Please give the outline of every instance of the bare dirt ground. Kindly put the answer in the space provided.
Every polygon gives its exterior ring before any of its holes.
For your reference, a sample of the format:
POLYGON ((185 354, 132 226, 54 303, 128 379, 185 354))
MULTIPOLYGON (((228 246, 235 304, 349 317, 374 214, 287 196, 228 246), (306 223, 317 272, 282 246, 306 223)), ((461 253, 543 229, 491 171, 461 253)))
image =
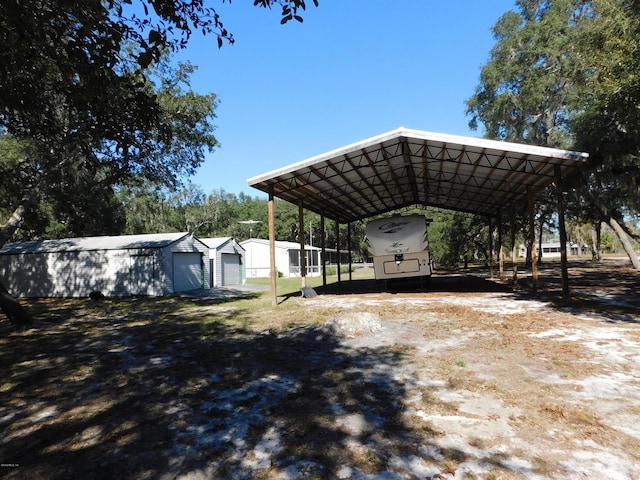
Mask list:
POLYGON ((602 265, 571 264, 572 299, 563 301, 554 265, 541 269, 538 295, 530 294, 530 279, 522 275, 517 288, 483 278, 484 270, 436 276, 426 291, 411 283, 394 285, 387 293, 372 281, 329 287, 316 298, 287 297, 274 309, 265 294, 231 300, 183 297, 117 300, 41 300, 26 303, 39 320, 36 328, 19 332, 0 321, 0 477, 12 479, 285 479, 640 479, 640 275, 622 263, 608 262, 602 265))

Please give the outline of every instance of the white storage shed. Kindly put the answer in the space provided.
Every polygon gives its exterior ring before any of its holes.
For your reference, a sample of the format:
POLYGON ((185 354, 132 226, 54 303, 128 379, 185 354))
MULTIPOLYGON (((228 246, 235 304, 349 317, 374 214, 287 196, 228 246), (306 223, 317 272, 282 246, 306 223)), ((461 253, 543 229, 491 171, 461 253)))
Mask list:
POLYGON ((101 292, 104 296, 161 295, 209 287, 209 247, 186 232, 160 234, 86 237, 10 243, 0 248, 0 277, 12 294, 21 297, 86 297, 92 292, 101 292))
MULTIPOLYGON (((245 267, 246 273, 249 278, 263 277, 270 277, 270 264, 269 241, 264 239, 257 239, 253 238, 239 243, 245 250, 245 267)), ((300 244, 292 242, 282 241, 276 241, 275 245, 276 267, 277 271, 285 277, 300 277, 300 244)), ((321 248, 305 245, 307 276, 319 276, 321 273, 321 248)))
POLYGON ((211 287, 218 287, 245 284, 246 278, 244 264, 245 249, 235 240, 231 237, 217 237, 213 238, 204 238, 200 240, 211 249, 209 253, 210 261, 209 267, 210 275, 209 283, 211 287))

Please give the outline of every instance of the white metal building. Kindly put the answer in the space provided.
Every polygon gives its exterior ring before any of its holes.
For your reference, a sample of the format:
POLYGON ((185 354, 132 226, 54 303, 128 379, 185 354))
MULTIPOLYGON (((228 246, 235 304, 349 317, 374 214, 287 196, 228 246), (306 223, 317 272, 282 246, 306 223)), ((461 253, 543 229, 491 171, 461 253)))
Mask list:
POLYGON ((21 297, 84 297, 95 291, 107 296, 151 295, 156 296, 209 287, 209 247, 188 233, 175 233, 119 236, 104 236, 10 243, 0 248, 0 277, 12 294, 21 297))
MULTIPOLYGON (((254 238, 239 243, 245 250, 245 267, 246 273, 249 278, 263 277, 270 277, 270 264, 269 241, 265 239, 258 239, 254 238)), ((284 277, 300 277, 300 243, 281 241, 275 241, 276 270, 284 277)), ((317 276, 321 275, 321 248, 307 245, 305 247, 307 276, 317 276)))
POLYGON ((244 284, 246 279, 244 264, 245 249, 235 240, 231 237, 217 237, 215 238, 205 238, 200 240, 211 249, 209 253, 210 263, 209 267, 210 275, 209 283, 211 287, 218 287, 230 285, 237 285, 244 284))

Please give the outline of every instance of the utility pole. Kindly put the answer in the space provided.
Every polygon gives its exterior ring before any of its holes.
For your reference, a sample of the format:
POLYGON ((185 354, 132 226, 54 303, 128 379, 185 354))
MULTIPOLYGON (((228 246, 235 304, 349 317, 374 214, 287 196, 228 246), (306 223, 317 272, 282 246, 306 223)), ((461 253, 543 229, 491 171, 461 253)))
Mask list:
POLYGON ((246 224, 249 225, 250 233, 250 238, 252 238, 252 233, 253 225, 258 224, 263 222, 260 221, 249 220, 245 221, 239 221, 238 223, 242 224, 246 224))

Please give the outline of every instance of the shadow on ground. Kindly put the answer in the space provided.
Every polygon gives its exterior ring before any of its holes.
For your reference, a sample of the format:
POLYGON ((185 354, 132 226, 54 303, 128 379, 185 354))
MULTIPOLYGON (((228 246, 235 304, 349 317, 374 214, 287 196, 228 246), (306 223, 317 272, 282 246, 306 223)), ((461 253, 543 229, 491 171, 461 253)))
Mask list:
POLYGON ((561 280, 561 270, 559 262, 545 262, 540 268, 537 288, 534 292, 531 275, 520 281, 516 298, 537 299, 546 301, 559 310, 571 312, 575 314, 603 318, 610 322, 640 323, 638 313, 640 306, 640 272, 632 268, 628 261, 610 260, 597 263, 586 261, 574 261, 569 263, 568 273, 569 279, 569 298, 564 298, 561 280))
MULTIPOLYGON (((380 478, 402 478, 385 473, 404 465, 402 476, 434 477, 468 458, 463 450, 438 448, 439 432, 430 429, 427 423, 411 424, 403 411, 417 390, 398 374, 409 354, 401 344, 371 348, 350 348, 329 330, 319 326, 290 325, 277 331, 258 332, 239 327, 250 313, 234 307, 232 298, 216 309, 219 299, 176 297, 172 298, 89 301, 41 300, 30 305, 36 313, 38 328, 16 333, 6 321, 0 323, 0 363, 3 375, 0 386, 0 476, 11 479, 125 479, 226 478, 331 478, 380 474, 380 478), (420 460, 434 467, 430 470, 412 471, 410 466, 420 460)), ((572 300, 563 303, 557 270, 552 264, 541 271, 540 289, 533 298, 525 277, 514 292, 515 299, 544 298, 561 309, 572 309, 612 321, 637 321, 639 274, 627 268, 571 266, 572 300)), ((427 292, 410 282, 399 286, 396 293, 511 292, 511 287, 478 274, 435 276, 427 292)), ((372 282, 352 282, 350 289, 326 290, 321 293, 354 294, 383 292, 372 282)), ((495 464, 508 474, 517 474, 496 457, 495 464)), ((421 402, 437 401, 437 396, 424 394, 421 402)), ((265 310, 264 315, 276 314, 278 310, 265 310)))
POLYGON ((640 306, 640 273, 632 268, 628 261, 616 259, 597 263, 586 261, 570 261, 568 270, 570 298, 564 298, 561 280, 561 269, 559 261, 546 261, 538 267, 538 280, 535 290, 530 269, 519 266, 517 280, 514 285, 511 264, 506 264, 502 276, 495 270, 492 278, 487 267, 473 267, 452 272, 440 271, 435 273, 430 280, 418 279, 405 279, 388 282, 377 280, 347 280, 316 288, 318 294, 343 295, 378 294, 382 293, 428 295, 432 293, 449 293, 453 295, 461 293, 512 293, 514 299, 547 301, 552 306, 560 310, 580 314, 603 317, 612 322, 627 322, 638 323, 638 310, 640 306))
POLYGON ((504 292, 511 291, 510 286, 487 279, 485 274, 478 269, 473 271, 454 273, 437 273, 429 279, 414 278, 398 279, 389 281, 368 279, 364 280, 355 280, 329 284, 315 289, 319 293, 338 295, 346 295, 368 293, 405 293, 452 292, 504 292))
MULTIPOLYGON (((4 466, 0 474, 9 479, 104 479, 177 478, 196 471, 204 478, 254 478, 258 472, 279 471, 333 479, 343 467, 371 474, 387 470, 391 458, 429 445, 435 432, 406 425, 402 417, 404 386, 392 373, 403 360, 403 351, 392 347, 350 350, 326 328, 294 325, 282 331, 257 333, 227 325, 218 317, 189 316, 188 300, 72 301, 39 317, 39 328, 21 332, 9 331, 6 324, 1 324, 0 356, 4 377, 0 387, 0 459, 4 466)), ((452 449, 441 455, 440 462, 465 456, 452 449)))

